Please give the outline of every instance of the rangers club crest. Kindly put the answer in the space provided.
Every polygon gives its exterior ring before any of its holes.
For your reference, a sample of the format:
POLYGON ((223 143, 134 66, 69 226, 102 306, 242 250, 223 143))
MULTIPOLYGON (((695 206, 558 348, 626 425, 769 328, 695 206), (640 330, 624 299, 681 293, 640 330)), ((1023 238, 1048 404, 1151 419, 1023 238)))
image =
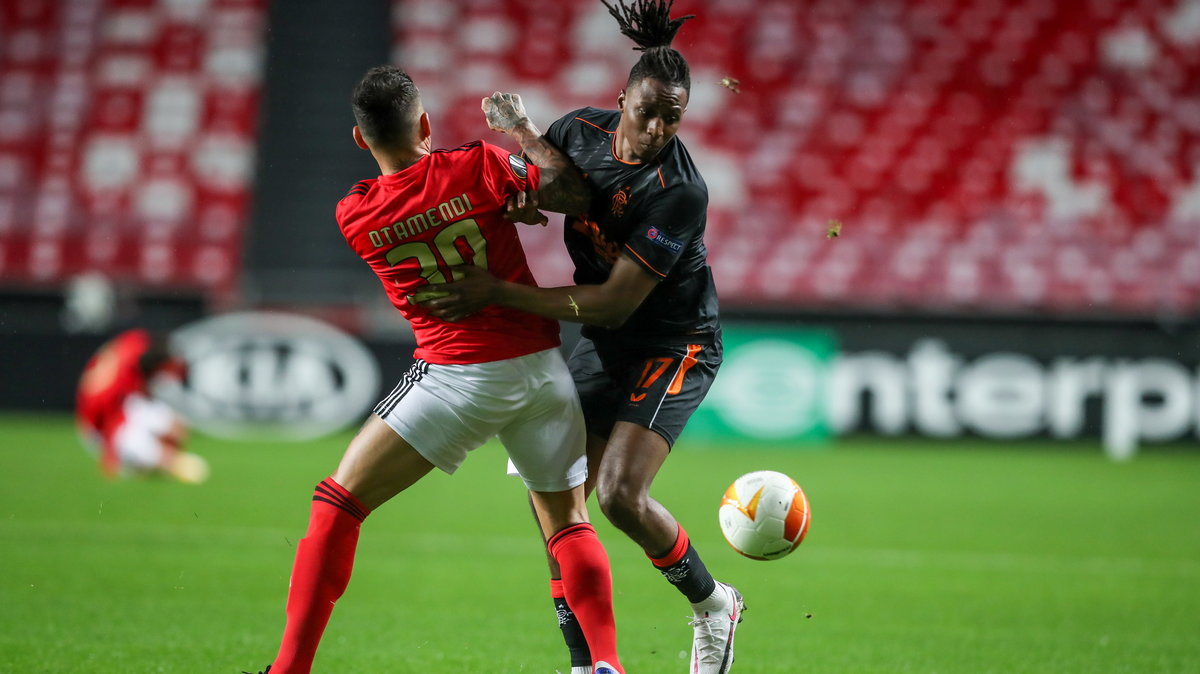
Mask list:
POLYGON ((611 213, 616 217, 623 217, 628 201, 630 186, 626 186, 612 196, 611 213))

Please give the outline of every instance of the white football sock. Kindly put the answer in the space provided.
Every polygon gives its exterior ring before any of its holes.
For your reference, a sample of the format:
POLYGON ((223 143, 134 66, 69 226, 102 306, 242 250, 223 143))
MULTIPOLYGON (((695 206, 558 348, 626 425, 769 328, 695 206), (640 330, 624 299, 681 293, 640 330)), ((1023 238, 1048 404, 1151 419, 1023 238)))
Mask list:
POLYGON ((722 583, 717 582, 712 593, 704 600, 698 603, 692 604, 694 612, 698 615, 708 612, 715 612, 729 606, 729 599, 728 592, 722 583))

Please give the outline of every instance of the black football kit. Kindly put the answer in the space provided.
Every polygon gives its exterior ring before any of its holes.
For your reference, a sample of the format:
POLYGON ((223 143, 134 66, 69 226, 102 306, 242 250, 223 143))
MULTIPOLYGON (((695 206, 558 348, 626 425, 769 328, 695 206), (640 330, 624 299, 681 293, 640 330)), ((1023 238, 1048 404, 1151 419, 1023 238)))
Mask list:
POLYGON ((722 359, 717 296, 703 238, 708 197, 706 185, 679 138, 672 138, 654 158, 643 163, 620 160, 614 150, 620 111, 585 108, 567 114, 550 126, 545 137, 572 159, 588 181, 594 193, 586 215, 566 217, 563 240, 575 265, 575 284, 600 284, 606 281, 617 259, 624 255, 660 281, 626 323, 615 330, 584 325, 581 339, 569 361, 590 431, 606 436, 616 421, 628 421, 652 429, 673 444, 710 387, 722 359))

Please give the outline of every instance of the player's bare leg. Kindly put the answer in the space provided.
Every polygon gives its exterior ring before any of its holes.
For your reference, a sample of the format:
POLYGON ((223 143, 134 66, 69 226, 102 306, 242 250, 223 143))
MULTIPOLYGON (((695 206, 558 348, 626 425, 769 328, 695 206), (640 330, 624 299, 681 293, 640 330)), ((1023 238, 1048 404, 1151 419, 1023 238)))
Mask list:
POLYGON ((548 550, 550 562, 559 571, 557 587, 552 579, 552 592, 559 591, 564 603, 572 606, 572 616, 583 638, 588 659, 585 665, 573 663, 573 668, 594 668, 595 674, 617 674, 623 672, 617 653, 615 624, 612 601, 612 578, 607 555, 588 520, 584 485, 562 492, 530 492, 530 500, 548 550))
POLYGON ((667 441, 655 431, 629 422, 616 422, 600 464, 597 486, 598 501, 607 518, 640 546, 666 579, 688 598, 695 615, 693 620, 694 634, 690 671, 699 674, 725 674, 732 665, 734 633, 744 607, 740 593, 732 587, 715 581, 691 544, 685 531, 666 508, 649 496, 650 485, 671 450, 667 441))
POLYGON ((371 414, 351 443, 332 477, 371 510, 373 510, 414 484, 435 467, 375 414, 371 414))
MULTIPOLYGON (((562 577, 559 565, 547 547, 547 559, 550 576, 551 596, 564 640, 568 648, 571 668, 570 674, 592 674, 592 659, 589 646, 577 619, 566 598, 562 582, 562 577)), ((594 489, 601 461, 608 438, 590 432, 587 437, 586 448, 588 463, 588 475, 584 487, 584 502, 594 489)), ((542 529, 531 491, 530 496, 530 507, 535 520, 542 529)), ((548 538, 543 531, 543 543, 548 538)))
POLYGON ((174 418, 167 432, 158 437, 162 447, 162 453, 160 461, 160 470, 178 481, 190 484, 199 484, 205 482, 209 475, 208 463, 201 457, 194 453, 186 451, 183 447, 187 434, 187 427, 180 418, 174 418))
POLYGON ((676 541, 679 525, 668 510, 649 496, 650 486, 671 450, 663 437, 650 429, 627 422, 618 422, 609 436, 597 477, 597 496, 601 509, 610 522, 643 548, 648 555, 670 549, 676 541))
POLYGON ((334 475, 321 482, 314 491, 308 531, 298 544, 287 600, 287 621, 279 653, 270 669, 272 674, 307 674, 336 600, 343 594, 349 581, 361 523, 370 512, 426 475, 434 466, 378 417, 372 414, 348 447, 334 475))

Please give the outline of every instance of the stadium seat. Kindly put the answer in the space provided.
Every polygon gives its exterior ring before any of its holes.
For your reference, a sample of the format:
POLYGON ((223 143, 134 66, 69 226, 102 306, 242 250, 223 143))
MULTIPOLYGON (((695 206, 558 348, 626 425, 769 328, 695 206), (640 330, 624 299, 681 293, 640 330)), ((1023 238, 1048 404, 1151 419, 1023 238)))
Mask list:
POLYGON ((0 230, 0 270, 6 283, 56 284, 91 270, 136 286, 182 288, 227 296, 235 287, 241 237, 248 215, 266 12, 266 0, 199 0, 178 3, 159 0, 115 0, 65 3, 52 0, 16 0, 0 4, 0 230))
MULTIPOLYGON (((1074 3, 914 0, 867 4, 842 0, 730 2, 679 0, 675 13, 695 13, 675 44, 691 62, 694 86, 683 136, 710 185, 708 244, 725 304, 1147 315, 1195 315, 1200 306, 1200 98, 1200 28, 1192 3, 1162 0, 1074 3), (844 223, 840 238, 825 238, 826 224, 835 219, 844 223), (740 80, 740 94, 719 85, 726 76, 740 80)), ((234 288, 251 190, 266 0, 115 0, 63 3, 50 0, 13 0, 0 6, 0 274, 11 283, 55 283, 93 269, 133 283, 188 287, 219 294, 234 288)), ((439 146, 500 136, 486 130, 478 111, 478 98, 496 89, 518 91, 543 127, 565 111, 586 105, 611 106, 636 56, 601 3, 456 2, 393 0, 393 57, 415 76, 434 114, 439 146)), ((534 267, 564 283, 571 270, 555 236, 529 237, 534 267)))
MULTIPOLYGON (((1200 261, 1200 79, 1200 27, 1182 17, 1186 4, 1163 0, 1070 3, 915 0, 869 5, 839 0, 764 0, 752 3, 677 2, 675 12, 699 15, 682 29, 677 45, 693 66, 693 108, 682 134, 706 174, 712 194, 707 241, 725 303, 734 305, 849 306, 942 310, 1149 315, 1197 313, 1200 273, 1187 265, 1200 261), (841 238, 826 240, 822 224, 833 218, 845 223, 841 238), (705 163, 707 155, 730 160, 733 169, 714 173, 705 163), (726 75, 741 80, 739 95, 717 85, 726 75)), ((505 51, 506 61, 485 87, 467 78, 437 81, 439 128, 449 129, 448 145, 486 134, 474 101, 494 88, 519 91, 542 126, 575 106, 611 105, 634 58, 600 3, 555 3, 552 17, 538 15, 516 0, 477 6, 394 0, 397 16, 426 17, 427 21, 395 21, 397 61, 416 65, 419 82, 471 67, 493 44, 456 42, 453 27, 466 23, 521 49, 505 51)), ((543 240, 535 255, 563 255, 543 240)))

